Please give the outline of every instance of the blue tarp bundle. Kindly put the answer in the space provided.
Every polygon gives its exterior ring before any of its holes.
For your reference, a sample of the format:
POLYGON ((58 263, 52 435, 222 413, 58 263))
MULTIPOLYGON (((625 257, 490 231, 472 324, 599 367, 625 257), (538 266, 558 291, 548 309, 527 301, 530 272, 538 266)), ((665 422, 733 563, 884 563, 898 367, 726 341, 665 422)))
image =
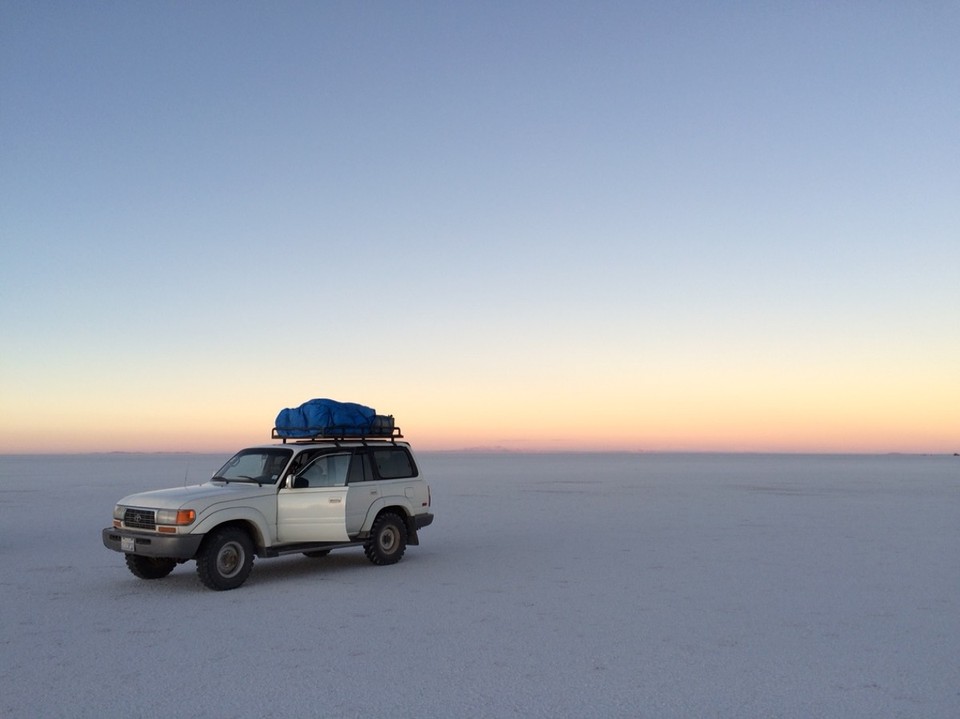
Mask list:
POLYGON ((277 436, 287 438, 303 438, 321 435, 334 436, 360 436, 370 434, 374 426, 376 414, 374 409, 355 403, 346 403, 328 399, 313 399, 295 408, 288 408, 281 410, 277 417, 275 425, 277 436))

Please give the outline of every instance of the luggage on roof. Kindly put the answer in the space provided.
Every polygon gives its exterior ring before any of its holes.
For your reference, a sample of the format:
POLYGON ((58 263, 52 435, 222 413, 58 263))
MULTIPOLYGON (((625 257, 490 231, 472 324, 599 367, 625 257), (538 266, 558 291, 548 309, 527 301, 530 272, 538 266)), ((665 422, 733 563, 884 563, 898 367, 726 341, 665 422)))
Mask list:
POLYGON ((374 409, 357 403, 341 402, 329 399, 313 399, 295 408, 284 408, 277 416, 273 433, 274 438, 293 439, 367 437, 386 437, 399 436, 392 416, 378 415, 374 409))

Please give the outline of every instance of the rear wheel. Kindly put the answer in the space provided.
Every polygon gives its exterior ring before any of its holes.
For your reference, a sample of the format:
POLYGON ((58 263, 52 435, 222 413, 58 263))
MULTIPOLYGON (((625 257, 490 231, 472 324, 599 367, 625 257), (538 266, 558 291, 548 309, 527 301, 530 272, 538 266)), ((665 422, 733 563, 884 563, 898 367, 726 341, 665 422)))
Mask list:
POLYGON ((152 557, 130 554, 126 554, 125 558, 127 566, 132 574, 142 579, 159 579, 165 577, 170 574, 177 564, 176 560, 167 558, 152 557))
POLYGON ((403 556, 407 540, 407 528, 402 518, 393 512, 388 512, 378 516, 373 525, 370 538, 364 546, 364 550, 367 557, 372 563, 379 565, 388 565, 398 562, 403 556))
POLYGON ((197 557, 197 569, 199 578, 204 585, 213 590, 230 590, 242 585, 250 573, 253 563, 253 545, 247 533, 236 527, 227 527, 213 531, 205 540, 197 557))

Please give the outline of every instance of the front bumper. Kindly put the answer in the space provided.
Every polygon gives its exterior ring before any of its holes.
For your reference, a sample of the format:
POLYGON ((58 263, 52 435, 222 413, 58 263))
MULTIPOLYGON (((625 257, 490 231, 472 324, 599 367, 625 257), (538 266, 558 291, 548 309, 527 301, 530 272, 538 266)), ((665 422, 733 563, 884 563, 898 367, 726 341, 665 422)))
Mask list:
POLYGON ((194 558, 204 535, 197 534, 173 535, 166 536, 110 527, 102 529, 102 540, 105 547, 118 552, 154 557, 160 557, 185 560, 194 558), (125 549, 121 546, 124 538, 133 540, 133 550, 125 549))

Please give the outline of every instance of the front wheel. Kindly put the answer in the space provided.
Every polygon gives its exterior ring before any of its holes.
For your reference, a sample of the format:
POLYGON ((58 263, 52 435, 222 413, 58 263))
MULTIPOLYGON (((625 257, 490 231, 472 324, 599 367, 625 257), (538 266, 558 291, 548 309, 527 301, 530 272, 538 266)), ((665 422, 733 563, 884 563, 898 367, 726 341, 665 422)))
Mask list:
POLYGON ((229 590, 241 586, 247 578, 253 566, 253 545, 247 532, 235 527, 227 527, 213 531, 205 540, 197 557, 197 569, 200 580, 207 587, 214 590, 229 590))
POLYGON ((403 556, 407 540, 407 528, 402 518, 395 513, 389 512, 377 517, 372 527, 370 538, 364 546, 364 550, 367 557, 371 562, 377 565, 388 565, 398 562, 403 556))
POLYGON ((177 563, 175 559, 126 554, 125 558, 127 566, 132 573, 139 578, 148 580, 163 578, 170 574, 175 567, 177 563))

